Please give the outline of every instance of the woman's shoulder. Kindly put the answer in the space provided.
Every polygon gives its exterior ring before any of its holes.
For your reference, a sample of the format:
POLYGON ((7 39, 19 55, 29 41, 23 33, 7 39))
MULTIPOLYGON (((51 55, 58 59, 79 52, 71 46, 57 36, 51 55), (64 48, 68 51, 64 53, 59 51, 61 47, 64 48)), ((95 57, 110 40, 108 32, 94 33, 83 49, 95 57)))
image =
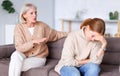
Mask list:
POLYGON ((74 38, 78 35, 79 31, 73 31, 67 34, 69 35, 66 37, 70 38, 74 38))
POLYGON ((67 38, 70 39, 68 38, 75 40, 82 38, 82 33, 81 32, 83 31, 79 30, 76 30, 78 31, 73 31, 69 33, 68 34, 67 38))
POLYGON ((48 25, 45 23, 41 21, 37 21, 36 24, 36 25, 41 26, 47 27, 48 25))
POLYGON ((20 23, 17 23, 15 26, 14 30, 15 32, 24 28, 23 27, 22 25, 24 24, 20 23))
POLYGON ((73 31, 68 34, 72 36, 73 36, 81 34, 83 32, 80 30, 76 30, 78 31, 73 31))
POLYGON ((15 27, 15 28, 19 28, 23 26, 22 25, 25 23, 17 23, 15 27))
POLYGON ((36 21, 36 24, 43 24, 45 22, 40 21, 36 21))
POLYGON ((42 21, 37 21, 36 24, 42 25, 40 24, 44 25, 42 24, 46 25, 46 23, 42 21))

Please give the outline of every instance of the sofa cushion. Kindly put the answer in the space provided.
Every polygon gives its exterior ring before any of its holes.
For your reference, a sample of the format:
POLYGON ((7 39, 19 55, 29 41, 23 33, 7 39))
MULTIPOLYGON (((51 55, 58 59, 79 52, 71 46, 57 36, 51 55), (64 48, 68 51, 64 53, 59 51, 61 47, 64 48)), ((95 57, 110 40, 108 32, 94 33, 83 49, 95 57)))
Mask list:
POLYGON ((120 63, 120 52, 105 52, 105 54, 103 58, 102 64, 115 65, 119 65, 120 63))
MULTIPOLYGON (((25 72, 24 73, 23 71, 21 76, 40 76, 41 73, 41 76, 48 76, 48 72, 55 67, 55 66, 58 62, 58 60, 52 59, 47 59, 46 65, 43 67, 41 67, 33 68, 25 72)), ((3 68, 1 69, 0 70, 0 76, 8 76, 9 63, 10 59, 8 58, 2 58, 4 59, 0 59, 0 68, 3 68)))
POLYGON ((101 74, 99 75, 101 76, 120 76, 120 73, 118 72, 105 72, 101 74))
POLYGON ((55 72, 53 68, 49 73, 49 76, 60 76, 56 71, 55 72))
POLYGON ((107 65, 109 64, 103 65, 104 64, 100 65, 101 69, 101 71, 100 76, 120 76, 120 70, 119 65, 107 65))
POLYGON ((101 66, 100 64, 101 70, 101 72, 119 72, 119 68, 120 70, 119 65, 111 65, 105 64, 107 65, 103 64, 101 66))
POLYGON ((56 59, 60 59, 61 57, 61 53, 62 51, 65 38, 63 38, 54 42, 51 42, 47 43, 49 51, 49 55, 48 58, 56 59))
POLYGON ((37 68, 33 68, 27 71, 22 73, 22 76, 48 76, 48 73, 50 68, 48 67, 39 67, 37 68))
POLYGON ((33 68, 27 71, 22 73, 22 76, 48 76, 49 71, 54 68, 55 65, 57 64, 58 60, 52 59, 48 59, 45 66, 43 67, 41 67, 33 68))
POLYGON ((6 59, 2 58, 4 59, 0 59, 0 76, 8 76, 9 63, 9 59, 8 58, 6 59))

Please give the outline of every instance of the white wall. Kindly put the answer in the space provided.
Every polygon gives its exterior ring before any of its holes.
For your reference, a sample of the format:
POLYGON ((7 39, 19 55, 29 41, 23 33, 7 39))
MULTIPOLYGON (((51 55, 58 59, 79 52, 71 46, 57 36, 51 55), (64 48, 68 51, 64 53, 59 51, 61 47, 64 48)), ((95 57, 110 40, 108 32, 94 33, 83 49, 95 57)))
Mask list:
MULTIPOLYGON (((79 11, 83 10, 84 12, 85 13, 81 14, 80 19, 84 20, 84 19, 88 18, 92 18, 97 17, 101 18, 105 20, 109 20, 109 12, 113 12, 117 10, 119 13, 120 11, 120 0, 56 0, 55 3, 55 23, 56 27, 54 27, 58 30, 61 30, 61 18, 70 19, 71 19, 75 18, 77 10, 78 11, 79 11)), ((113 34, 118 30, 116 30, 117 28, 117 23, 111 23, 113 24, 112 26, 110 22, 110 25, 107 21, 106 23, 107 27, 108 25, 107 30, 108 28, 107 32, 111 32, 113 34)), ((79 23, 75 24, 73 23, 72 25, 76 27, 71 27, 75 30, 80 29, 78 28, 80 24, 81 23, 77 24, 79 23)), ((66 23, 65 25, 67 25, 66 23)))
MULTIPOLYGON (((0 31, 0 45, 5 43, 5 25, 8 24, 12 25, 17 23, 18 21, 18 14, 20 11, 21 6, 25 3, 28 2, 35 4, 38 8, 38 20, 44 21, 45 22, 51 26, 51 27, 55 27, 56 29, 61 31, 61 18, 75 18, 76 12, 79 11, 83 10, 87 12, 84 12, 80 17, 80 19, 84 19, 83 20, 89 17, 93 18, 94 17, 99 17, 106 20, 110 19, 108 18, 108 14, 111 10, 112 12, 118 10, 116 11, 120 12, 120 3, 119 5, 120 1, 120 0, 10 0, 13 2, 14 6, 17 11, 18 12, 13 14, 9 14, 4 10, 3 10, 1 6, 0 9, 0 28, 1 26, 0 31), (54 21, 55 19, 55 23, 54 25, 54 21)), ((107 23, 108 28, 106 29, 111 30, 106 32, 112 32, 114 34, 116 32, 116 28, 117 24, 115 25, 114 25, 115 23, 110 24, 110 25, 107 23)), ((80 24, 81 23, 72 23, 73 27, 71 27, 75 30, 77 30, 80 24)), ((3 0, 0 0, 0 4, 1 4, 3 0)), ((66 29, 68 28, 67 26, 66 29)), ((65 25, 67 25, 66 23, 65 25)))
POLYGON ((5 43, 5 27, 6 23, 8 26, 9 24, 12 25, 18 23, 18 15, 23 4, 28 3, 32 3, 36 5, 38 10, 38 20, 42 21, 46 23, 51 27, 54 27, 54 0, 10 0, 13 2, 14 6, 15 10, 16 8, 16 13, 12 14, 8 14, 5 10, 2 9, 1 4, 3 0, 0 0, 0 28, 1 26, 0 31, 0 45, 6 44, 5 43))

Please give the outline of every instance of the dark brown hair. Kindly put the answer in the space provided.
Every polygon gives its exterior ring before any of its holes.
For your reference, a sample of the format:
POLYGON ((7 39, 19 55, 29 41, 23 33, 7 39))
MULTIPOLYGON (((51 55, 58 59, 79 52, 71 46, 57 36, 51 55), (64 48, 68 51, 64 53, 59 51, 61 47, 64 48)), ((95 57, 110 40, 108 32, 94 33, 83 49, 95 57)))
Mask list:
POLYGON ((103 35, 104 35, 105 31, 105 23, 102 19, 98 18, 92 18, 94 19, 89 18, 84 21, 83 22, 80 27, 81 30, 84 26, 90 26, 90 28, 91 30, 99 33, 103 35))

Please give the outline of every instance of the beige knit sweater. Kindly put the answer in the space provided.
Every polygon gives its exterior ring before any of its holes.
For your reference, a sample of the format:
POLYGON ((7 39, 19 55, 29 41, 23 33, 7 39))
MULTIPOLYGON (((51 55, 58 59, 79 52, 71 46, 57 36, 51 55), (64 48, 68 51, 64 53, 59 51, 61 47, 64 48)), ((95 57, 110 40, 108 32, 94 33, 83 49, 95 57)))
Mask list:
POLYGON ((59 32, 51 28, 46 24, 42 22, 36 22, 33 35, 30 34, 30 32, 27 27, 25 23, 21 23, 17 25, 16 26, 14 32, 14 37, 16 50, 23 52, 27 57, 35 56, 40 57, 47 57, 49 52, 48 53, 48 48, 46 44, 47 43, 33 44, 32 39, 38 38, 41 39, 45 37, 48 39, 46 42, 50 41, 54 41, 66 36, 67 36, 67 33, 63 32, 59 32))
POLYGON ((100 64, 102 60, 103 56, 102 56, 98 58, 97 57, 96 55, 99 50, 101 46, 101 43, 96 41, 92 42, 94 41, 87 41, 84 35, 84 34, 83 30, 79 30, 81 31, 76 31, 69 34, 65 41, 64 46, 62 51, 62 55, 60 60, 58 64, 56 65, 55 70, 56 71, 59 73, 60 73, 60 69, 64 66, 82 66, 80 65, 79 65, 77 60, 83 60, 88 58, 91 60, 89 61, 97 64, 100 64))

